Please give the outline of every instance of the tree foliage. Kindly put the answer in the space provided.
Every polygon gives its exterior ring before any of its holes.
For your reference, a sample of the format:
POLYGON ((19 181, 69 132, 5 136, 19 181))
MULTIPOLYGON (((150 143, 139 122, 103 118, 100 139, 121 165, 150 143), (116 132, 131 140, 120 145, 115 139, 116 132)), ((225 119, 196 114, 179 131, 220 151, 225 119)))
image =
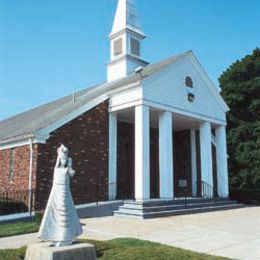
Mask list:
POLYGON ((220 84, 222 88, 222 94, 227 103, 230 108, 227 119, 228 123, 227 131, 227 135, 229 159, 229 163, 230 183, 231 187, 242 188, 260 188, 260 49, 256 48, 251 55, 248 55, 241 60, 237 61, 224 72, 219 79, 220 84))

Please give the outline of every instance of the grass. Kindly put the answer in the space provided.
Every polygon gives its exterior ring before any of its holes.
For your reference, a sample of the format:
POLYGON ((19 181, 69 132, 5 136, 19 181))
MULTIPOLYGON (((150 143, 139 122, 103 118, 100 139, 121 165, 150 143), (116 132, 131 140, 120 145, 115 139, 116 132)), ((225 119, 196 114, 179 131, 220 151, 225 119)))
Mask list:
POLYGON ((18 235, 30 233, 37 232, 39 228, 39 224, 35 221, 26 221, 24 222, 20 222, 8 224, 1 224, 0 227, 0 238, 5 237, 18 235))
MULTIPOLYGON (((224 260, 229 258, 226 258, 207 255, 190 251, 163 245, 156 243, 134 239, 114 239, 116 240, 104 241, 80 240, 80 242, 84 242, 93 244, 96 246, 98 259, 103 260, 168 260, 224 260)), ((0 250, 0 259, 7 260, 19 260, 23 259, 26 251, 26 247, 18 249, 4 250, 0 250)))
MULTIPOLYGON (((130 239, 116 239, 108 241, 80 240, 80 242, 84 242, 93 244, 96 246, 98 259, 105 260, 169 260, 223 260, 228 258, 217 257, 185 250, 164 245, 158 243, 128 238, 130 239)), ((21 222, 9 224, 4 224, 0 225, 0 237, 14 236, 15 235, 24 234, 38 231, 39 226, 38 222, 21 222)), ((19 260, 23 259, 26 251, 26 246, 19 249, 0 250, 0 260, 19 260)))
POLYGON ((145 260, 189 260, 187 259, 196 260, 223 260, 228 258, 217 257, 199 253, 197 253, 187 250, 172 247, 152 242, 134 239, 118 239, 107 241, 95 241, 81 240, 82 242, 86 242, 94 244, 96 246, 98 259, 107 260, 132 260, 136 259, 145 260))
POLYGON ((26 247, 23 247, 19 249, 14 249, 0 250, 0 260, 20 260, 24 259, 25 254, 26 250, 26 247))

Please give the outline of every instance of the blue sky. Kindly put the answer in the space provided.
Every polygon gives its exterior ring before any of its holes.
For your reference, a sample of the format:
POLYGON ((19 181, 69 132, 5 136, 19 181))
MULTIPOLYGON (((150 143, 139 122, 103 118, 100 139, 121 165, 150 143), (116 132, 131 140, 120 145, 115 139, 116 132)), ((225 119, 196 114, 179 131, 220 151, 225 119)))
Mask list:
MULTIPOLYGON (((116 0, 16 0, 0 0, 0 120, 41 104, 104 81, 106 77, 106 64, 109 60, 109 46, 108 35, 111 29, 117 2, 116 0)), ((184 51, 192 49, 214 82, 218 84, 217 78, 234 61, 244 56, 260 45, 260 0, 136 0, 141 25, 148 37, 145 41, 143 49, 143 57, 149 61, 154 62, 184 51)))

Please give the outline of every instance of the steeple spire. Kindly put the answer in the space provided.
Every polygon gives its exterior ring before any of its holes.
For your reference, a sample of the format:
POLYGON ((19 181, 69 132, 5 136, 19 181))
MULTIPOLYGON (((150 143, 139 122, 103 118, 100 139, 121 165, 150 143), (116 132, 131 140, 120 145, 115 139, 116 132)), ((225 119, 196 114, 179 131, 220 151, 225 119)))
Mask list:
POLYGON ((141 29, 137 15, 136 10, 135 0, 119 0, 115 17, 111 34, 112 35, 123 30, 127 28, 130 30, 136 31, 138 33, 143 34, 143 36, 145 36, 141 30, 141 29))
POLYGON ((107 77, 108 81, 115 80, 124 77, 133 72, 135 68, 142 66, 146 66, 148 63, 140 58, 141 54, 141 44, 142 40, 147 36, 142 32, 137 15, 136 9, 135 0, 118 0, 117 8, 112 29, 110 36, 111 48, 110 62, 107 69, 107 77))

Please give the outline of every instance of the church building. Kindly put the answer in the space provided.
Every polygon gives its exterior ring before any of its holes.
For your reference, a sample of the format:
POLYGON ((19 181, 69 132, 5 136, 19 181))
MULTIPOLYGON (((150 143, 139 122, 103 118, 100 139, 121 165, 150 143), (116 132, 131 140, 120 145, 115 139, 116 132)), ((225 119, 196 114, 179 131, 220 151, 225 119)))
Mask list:
POLYGON ((107 82, 80 91, 55 101, 40 106, 0 122, 0 194, 7 191, 35 191, 30 198, 34 208, 46 202, 52 185, 53 172, 59 144, 63 144, 69 148, 76 174, 71 181, 71 188, 76 203, 87 203, 95 201, 98 186, 99 199, 105 201, 121 199, 136 201, 140 203, 156 199, 167 201, 184 196, 195 197, 211 198, 215 196, 222 198, 229 198, 226 133, 226 114, 229 108, 221 96, 220 88, 216 87, 192 51, 181 53, 154 64, 149 64, 142 55, 142 44, 146 37, 140 26, 136 10, 135 0, 119 0, 110 37, 110 61, 107 66, 107 82))

